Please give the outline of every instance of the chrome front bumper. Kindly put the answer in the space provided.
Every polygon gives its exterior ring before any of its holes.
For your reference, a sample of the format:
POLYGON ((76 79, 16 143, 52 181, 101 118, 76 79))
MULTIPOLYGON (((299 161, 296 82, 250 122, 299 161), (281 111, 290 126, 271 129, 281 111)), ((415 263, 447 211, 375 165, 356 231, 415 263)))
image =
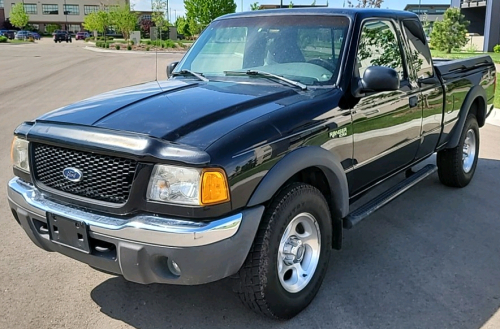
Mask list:
POLYGON ((242 219, 241 213, 208 223, 204 223, 147 215, 141 215, 126 219, 107 216, 90 213, 57 203, 47 199, 33 186, 22 181, 15 177, 8 183, 8 198, 15 204, 40 217, 46 218, 48 212, 77 221, 84 221, 88 226, 90 231, 102 235, 131 241, 170 247, 190 247, 206 245, 232 237, 239 229, 242 219))
POLYGON ((47 251, 58 252, 105 272, 121 275, 127 280, 143 284, 154 283, 161 283, 185 285, 196 285, 215 281, 236 273, 246 258, 254 239, 264 210, 263 205, 243 210, 238 214, 205 223, 147 215, 139 215, 128 219, 95 214, 81 210, 49 200, 33 186, 15 178, 8 183, 8 201, 13 214, 30 239, 39 247, 47 251), (47 229, 49 214, 59 216, 79 222, 86 222, 88 229, 89 253, 52 241, 47 229), (181 274, 177 275, 168 268, 169 260, 175 261, 181 270, 181 274))

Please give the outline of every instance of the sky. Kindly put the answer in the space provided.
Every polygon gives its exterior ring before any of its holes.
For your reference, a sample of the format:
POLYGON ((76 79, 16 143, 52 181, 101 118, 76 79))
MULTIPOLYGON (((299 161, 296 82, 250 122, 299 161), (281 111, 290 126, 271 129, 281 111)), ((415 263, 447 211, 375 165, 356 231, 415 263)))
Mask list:
MULTIPOLYGON (((185 15, 184 3, 183 0, 169 0, 170 13, 169 15, 171 21, 175 21, 176 17, 185 15)), ((402 10, 408 4, 418 4, 419 0, 384 0, 381 8, 398 9, 402 10)), ((151 0, 131 0, 131 4, 133 4, 135 10, 151 10, 151 0)), ((250 4, 255 2, 258 0, 235 0, 237 4, 237 12, 250 10, 250 4)), ((452 0, 420 0, 422 4, 450 4, 452 0)), ((344 0, 328 0, 329 7, 342 7, 344 3, 344 0)), ((304 5, 311 4, 314 0, 293 0, 293 3, 299 5, 304 5)), ((260 0, 259 4, 279 4, 281 0, 260 0)), ((316 5, 327 4, 327 0, 316 0, 316 5)), ((289 3, 289 0, 283 0, 283 3, 289 3)), ((354 0, 353 3, 358 2, 354 0)))

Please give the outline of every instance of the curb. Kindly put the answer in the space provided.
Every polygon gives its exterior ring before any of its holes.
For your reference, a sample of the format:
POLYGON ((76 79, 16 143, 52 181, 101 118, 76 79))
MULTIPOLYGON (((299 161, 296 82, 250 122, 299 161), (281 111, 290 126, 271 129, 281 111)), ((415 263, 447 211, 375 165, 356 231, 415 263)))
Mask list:
POLYGON ((185 51, 160 51, 156 53, 154 50, 150 51, 136 51, 120 50, 102 49, 90 46, 91 47, 87 46, 83 48, 86 50, 97 52, 106 53, 116 53, 125 54, 123 53, 130 54, 153 54, 151 55, 159 54, 157 55, 166 54, 184 54, 187 52, 185 51))

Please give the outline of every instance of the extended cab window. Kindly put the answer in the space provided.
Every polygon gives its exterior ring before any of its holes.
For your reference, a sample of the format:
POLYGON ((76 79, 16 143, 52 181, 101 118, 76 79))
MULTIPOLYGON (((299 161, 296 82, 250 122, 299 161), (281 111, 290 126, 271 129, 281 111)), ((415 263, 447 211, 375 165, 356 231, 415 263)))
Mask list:
POLYGON ((417 78, 425 78, 432 77, 434 74, 432 65, 431 54, 428 46, 420 23, 415 20, 404 20, 403 25, 409 48, 406 52, 408 56, 408 61, 417 78))
POLYGON ((393 25, 388 21, 376 20, 366 22, 363 26, 359 43, 357 58, 357 69, 360 77, 362 77, 366 69, 371 66, 386 66, 394 69, 399 73, 401 81, 406 78, 403 66, 402 58, 398 40, 393 25))

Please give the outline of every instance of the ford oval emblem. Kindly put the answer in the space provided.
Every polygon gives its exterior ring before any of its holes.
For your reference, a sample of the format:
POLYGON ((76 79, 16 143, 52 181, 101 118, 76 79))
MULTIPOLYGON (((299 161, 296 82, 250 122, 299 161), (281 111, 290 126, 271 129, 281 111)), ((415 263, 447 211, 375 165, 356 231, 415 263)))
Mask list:
POLYGON ((81 181, 83 177, 83 173, 79 170, 78 169, 69 167, 70 168, 65 168, 63 171, 63 176, 68 180, 74 182, 79 182, 81 181))

